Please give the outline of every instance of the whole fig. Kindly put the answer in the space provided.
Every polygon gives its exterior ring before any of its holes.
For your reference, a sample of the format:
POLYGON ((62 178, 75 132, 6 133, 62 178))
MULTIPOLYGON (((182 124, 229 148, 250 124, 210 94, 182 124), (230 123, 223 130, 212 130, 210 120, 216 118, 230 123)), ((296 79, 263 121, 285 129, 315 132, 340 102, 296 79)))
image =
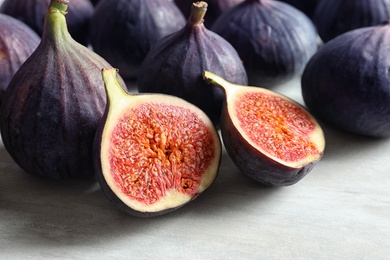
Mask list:
POLYGON ((266 87, 268 88, 286 82, 296 76, 301 74, 307 62, 313 54, 317 51, 318 45, 318 36, 315 28, 312 22, 307 16, 297 9, 285 3, 272 0, 246 0, 223 14, 217 19, 210 29, 220 35, 233 45, 242 60, 248 75, 248 80, 250 85, 266 87))
POLYGON ((11 79, 19 68, 33 52, 40 42, 40 38, 32 29, 22 22, 10 16, 4 14, 0 14, 0 102, 5 91, 11 79))
POLYGON ((142 62, 153 45, 161 38, 182 28, 185 23, 185 19, 183 15, 174 3, 169 0, 101 0, 96 8, 90 24, 90 41, 94 51, 107 60, 110 64, 119 69, 122 77, 131 80, 135 79, 138 75, 139 68, 142 62))
POLYGON ((320 0, 317 6, 313 17, 313 21, 323 42, 326 42, 345 32, 355 29, 364 27, 377 25, 389 19, 390 17, 390 0, 320 0))
POLYGON ((308 63, 301 80, 303 98, 306 105, 319 119, 341 129, 359 134, 377 137, 390 137, 390 79, 389 75, 390 61, 390 26, 387 22, 380 25, 356 29, 340 35, 324 44, 308 63))
POLYGON ((94 174, 94 169, 92 159, 92 151, 93 141, 97 126, 103 115, 106 104, 106 96, 103 81, 101 75, 101 69, 111 67, 105 60, 86 47, 73 40, 67 29, 65 15, 69 2, 65 0, 52 0, 47 11, 42 39, 38 47, 16 72, 4 94, 0 112, 0 120, 1 134, 4 146, 13 159, 22 169, 31 174, 54 179, 62 179, 81 176, 90 176, 94 174))
MULTIPOLYGON (((28 25, 41 36, 43 32, 44 22, 45 17, 50 1, 51 0, 4 0, 3 4, 1 5, 0 12, 14 17, 22 21, 28 25)), ((90 0, 72 0, 72 5, 69 6, 69 13, 67 16, 67 23, 70 33, 75 40, 86 46, 88 45, 88 31, 89 21, 93 13, 94 8, 90 0)))
POLYGON ((197 2, 193 4, 192 13, 185 27, 179 31, 168 36, 160 40, 151 50, 142 64, 138 80, 138 91, 142 93, 161 93, 173 95, 180 97, 199 107, 210 117, 214 124, 218 127, 220 119, 222 104, 224 99, 222 91, 216 87, 210 87, 202 80, 202 71, 206 69, 219 74, 238 84, 247 84, 247 76, 242 63, 235 49, 224 39, 204 26, 203 21, 204 16, 207 11, 207 3, 203 2, 197 2))

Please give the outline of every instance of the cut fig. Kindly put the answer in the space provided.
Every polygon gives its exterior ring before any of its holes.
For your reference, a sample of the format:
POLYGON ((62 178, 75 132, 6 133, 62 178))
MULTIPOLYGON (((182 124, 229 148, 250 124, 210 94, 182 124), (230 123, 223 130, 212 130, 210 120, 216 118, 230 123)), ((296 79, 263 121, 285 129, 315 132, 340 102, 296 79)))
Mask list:
POLYGON ((107 196, 121 209, 131 215, 141 217, 156 216, 170 212, 186 204, 194 199, 213 183, 217 175, 221 158, 221 143, 218 133, 210 120, 204 112, 194 105, 178 97, 161 94, 130 94, 124 90, 117 76, 117 69, 104 69, 102 73, 106 88, 108 101, 105 114, 96 134, 94 151, 95 167, 100 185, 107 196))
POLYGON ((226 98, 223 109, 221 121, 221 132, 223 142, 228 153, 232 160, 239 169, 253 180, 269 186, 285 186, 295 184, 310 172, 314 166, 322 157, 325 146, 325 138, 321 127, 314 117, 301 105, 287 97, 273 91, 263 88, 233 84, 210 72, 206 71, 202 74, 206 81, 221 88, 224 92, 226 98))

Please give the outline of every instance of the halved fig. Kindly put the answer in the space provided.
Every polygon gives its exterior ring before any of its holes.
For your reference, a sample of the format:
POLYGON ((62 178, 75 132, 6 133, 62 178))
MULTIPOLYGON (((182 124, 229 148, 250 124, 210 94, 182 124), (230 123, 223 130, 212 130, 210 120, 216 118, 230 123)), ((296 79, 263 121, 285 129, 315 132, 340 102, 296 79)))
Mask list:
POLYGON ((226 100, 224 104, 221 121, 221 132, 223 142, 228 153, 232 160, 239 169, 253 180, 269 186, 285 186, 294 184, 307 175, 321 158, 325 147, 325 138, 321 127, 314 117, 300 104, 287 97, 273 91, 263 88, 233 84, 210 72, 206 71, 202 74, 206 81, 219 87, 224 91, 226 100))
POLYGON ((218 133, 210 120, 202 110, 181 98, 162 94, 130 94, 123 89, 117 76, 117 69, 103 69, 102 74, 106 88, 108 101, 104 117, 97 132, 95 140, 95 167, 100 185, 107 196, 122 210, 134 216, 143 217, 156 216, 170 212, 186 204, 194 199, 211 185, 217 176, 221 158, 221 143, 218 133))

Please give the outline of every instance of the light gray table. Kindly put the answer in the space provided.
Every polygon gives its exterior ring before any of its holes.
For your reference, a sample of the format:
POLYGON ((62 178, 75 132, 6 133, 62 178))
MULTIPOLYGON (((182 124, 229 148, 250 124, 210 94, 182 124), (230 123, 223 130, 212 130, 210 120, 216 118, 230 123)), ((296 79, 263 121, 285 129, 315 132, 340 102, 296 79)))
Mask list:
MULTIPOLYGON (((372 139, 343 132, 324 126, 327 142, 326 152, 323 158, 308 176, 295 185, 281 188, 269 188, 254 183, 239 172, 226 153, 224 153, 219 175, 212 187, 190 204, 170 214, 150 219, 133 218, 122 213, 108 201, 94 180, 73 180, 60 182, 45 180, 26 174, 14 163, 1 144, 0 149, 0 259, 41 259, 45 258, 70 259, 314 259, 390 259, 390 139, 372 139)), ((302 103, 299 80, 296 79, 274 90, 289 96, 302 103)))

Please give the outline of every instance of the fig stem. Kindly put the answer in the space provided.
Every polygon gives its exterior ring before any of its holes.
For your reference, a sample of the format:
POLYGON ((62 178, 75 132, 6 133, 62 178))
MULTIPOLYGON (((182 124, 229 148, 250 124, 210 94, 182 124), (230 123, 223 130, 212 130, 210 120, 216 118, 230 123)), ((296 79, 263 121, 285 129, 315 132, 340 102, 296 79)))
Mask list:
POLYGON ((49 11, 52 12, 59 11, 63 14, 65 15, 67 12, 67 10, 69 2, 68 0, 51 0, 49 7, 49 11))
POLYGON ((191 13, 188 21, 192 26, 196 26, 203 25, 204 21, 204 17, 207 11, 208 4, 205 2, 201 1, 199 2, 194 2, 191 9, 191 13))
POLYGON ((103 69, 102 70, 102 75, 108 100, 113 100, 117 99, 121 97, 131 95, 125 91, 121 83, 120 82, 118 72, 119 70, 115 68, 105 68, 103 69))
POLYGON ((203 71, 202 75, 204 80, 209 84, 212 84, 220 88, 224 91, 226 92, 227 89, 235 86, 236 85, 232 83, 227 81, 221 77, 211 72, 207 71, 203 71))

